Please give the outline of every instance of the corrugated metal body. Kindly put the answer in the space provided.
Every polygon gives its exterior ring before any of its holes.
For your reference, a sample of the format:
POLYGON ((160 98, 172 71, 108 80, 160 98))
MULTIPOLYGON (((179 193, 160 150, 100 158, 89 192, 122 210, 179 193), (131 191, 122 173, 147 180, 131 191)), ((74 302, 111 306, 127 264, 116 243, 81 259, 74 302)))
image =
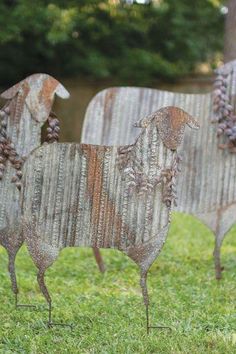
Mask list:
POLYGON ((60 249, 67 247, 84 246, 104 248, 115 248, 124 252, 139 265, 141 272, 141 284, 145 303, 148 309, 148 297, 146 285, 147 271, 161 250, 167 234, 170 221, 170 215, 175 199, 175 183, 179 159, 176 152, 177 147, 181 144, 186 124, 193 128, 198 128, 196 121, 184 111, 173 107, 166 107, 137 122, 142 129, 133 145, 108 147, 84 144, 53 144, 37 148, 28 158, 23 169, 22 198, 21 202, 24 236, 30 253, 38 269, 38 282, 42 292, 49 304, 49 326, 51 326, 51 298, 44 282, 44 275, 46 270, 58 256, 60 249))
MULTIPOLYGON (((19 121, 14 120, 14 110, 12 110, 14 104, 18 103, 11 101, 9 107, 12 113, 7 122, 7 134, 15 146, 15 148, 19 156, 26 157, 30 152, 41 144, 41 127, 43 123, 39 123, 32 119, 28 107, 24 104, 21 112, 19 121)), ((19 220, 19 215, 20 211, 19 206, 19 201, 20 193, 16 186, 11 181, 15 174, 15 170, 9 160, 7 163, 7 167, 4 173, 4 177, 0 183, 0 230, 7 226, 7 217, 11 225, 19 220)))
MULTIPOLYGON (((42 126, 49 116, 54 99, 54 95, 58 89, 58 85, 62 87, 58 81, 46 74, 36 74, 29 77, 5 92, 1 96, 9 100, 6 105, 9 109, 10 113, 7 117, 7 126, 6 131, 8 136, 13 144, 18 155, 22 158, 26 158, 30 152, 41 144, 41 130, 42 126)), ((11 163, 7 160, 7 167, 4 173, 3 179, 0 183, 0 230, 4 228, 8 223, 13 224, 19 220, 19 199, 20 195, 15 185, 11 181, 15 173, 15 169, 13 168, 11 163)))
MULTIPOLYGON (((188 94, 176 93, 145 88, 125 87, 107 89, 97 94, 90 103, 87 110, 82 135, 82 142, 97 144, 128 144, 133 142, 139 133, 132 125, 138 117, 146 115, 164 106, 172 105, 182 108, 197 119, 201 128, 200 132, 194 133, 186 132, 181 150, 183 158, 182 171, 178 178, 177 189, 178 193, 178 207, 174 210, 195 215, 213 230, 216 236, 216 245, 218 252, 224 236, 236 220, 236 160, 235 155, 230 153, 226 150, 219 149, 219 143, 217 135, 217 124, 212 124, 213 112, 212 94, 188 94)), ((231 64, 231 72, 228 78, 228 94, 232 101, 235 109, 235 98, 236 76, 235 61, 231 64)))
MULTIPOLYGON (((35 230, 39 237, 44 242, 59 248, 78 246, 85 246, 105 248, 117 248, 125 251, 129 246, 138 245, 149 241, 153 238, 162 246, 163 240, 157 240, 161 230, 169 224, 169 209, 162 201, 163 184, 157 184, 150 193, 139 194, 138 192, 130 190, 130 176, 124 172, 126 167, 120 171, 119 164, 119 148, 102 146, 70 144, 52 144, 48 146, 43 146, 30 155, 23 169, 23 215, 26 220, 36 220, 35 230)), ((151 180, 160 178, 163 169, 171 168, 176 154, 174 151, 165 148, 157 134, 157 130, 153 123, 144 131, 130 150, 135 161, 141 165, 147 177, 151 180)))
POLYGON ((15 274, 15 268, 14 263, 16 254, 23 242, 20 206, 20 180, 22 176, 22 167, 24 160, 29 154, 33 150, 41 144, 41 129, 43 124, 48 120, 54 100, 55 93, 62 98, 66 98, 70 95, 59 82, 50 76, 45 74, 35 74, 25 79, 1 94, 1 97, 7 100, 5 106, 1 109, 0 124, 0 156, 1 162, 0 199, 0 244, 7 250, 9 257, 9 267, 12 283, 12 288, 16 296, 18 292, 15 274))
MULTIPOLYGON (((204 212, 214 210, 214 207, 219 204, 219 193, 216 193, 215 183, 218 176, 212 181, 207 170, 200 165, 208 166, 210 171, 214 170, 216 165, 215 160, 221 162, 223 155, 230 158, 230 162, 234 157, 217 148, 218 143, 215 128, 210 122, 212 113, 211 106, 211 94, 203 95, 170 93, 166 91, 160 91, 152 89, 127 87, 129 88, 114 88, 116 93, 113 97, 113 101, 110 119, 106 119, 105 111, 107 96, 111 97, 110 88, 98 94, 89 106, 86 115, 82 137, 82 141, 87 143, 91 141, 96 144, 127 144, 135 141, 140 129, 134 128, 133 124, 140 114, 144 116, 164 106, 174 105, 186 110, 197 119, 201 127, 200 132, 190 133, 189 131, 185 133, 184 143, 180 150, 184 158, 182 165, 182 175, 180 176, 178 206, 177 210, 187 212, 204 212), (202 198, 207 188, 210 193, 210 198, 202 198), (103 116, 98 113, 104 110, 103 116), (212 146, 216 148, 208 150, 212 146)), ((227 195, 227 199, 224 202, 226 206, 230 201, 235 200, 236 192, 236 187, 234 193, 227 195)), ((222 171, 222 162, 218 168, 222 171)))

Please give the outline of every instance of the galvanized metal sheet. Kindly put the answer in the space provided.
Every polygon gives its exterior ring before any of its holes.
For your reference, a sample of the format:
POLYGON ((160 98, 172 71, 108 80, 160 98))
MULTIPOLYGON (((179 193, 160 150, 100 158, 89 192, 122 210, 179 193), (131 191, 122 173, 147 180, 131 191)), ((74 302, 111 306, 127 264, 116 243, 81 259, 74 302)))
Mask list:
MULTIPOLYGON (((216 239, 214 253, 215 257, 216 277, 220 278, 221 274, 220 255, 220 248, 224 237, 236 220, 236 157, 226 149, 219 148, 220 144, 225 143, 226 137, 217 137, 218 125, 211 122, 216 115, 215 108, 215 96, 210 92, 206 94, 192 94, 176 93, 147 88, 125 87, 107 89, 97 94, 90 103, 86 113, 82 134, 82 142, 86 143, 111 145, 130 144, 137 138, 139 131, 132 126, 138 117, 146 115, 162 107, 172 105, 183 109, 198 119, 201 129, 197 134, 186 132, 181 150, 183 158, 182 173, 178 178, 177 190, 178 200, 178 205, 174 210, 194 215, 207 225, 213 232, 216 239)), ((226 93, 235 113, 236 60, 219 70, 221 74, 227 71, 225 78, 226 84, 226 93)))
MULTIPOLYGON (((179 159, 176 150, 182 140, 186 123, 192 128, 198 128, 196 121, 185 112, 177 108, 167 107, 160 110, 136 123, 141 129, 134 144, 123 146, 100 146, 84 144, 53 144, 36 149, 29 157, 23 166, 22 193, 22 206, 24 235, 31 255, 39 270, 38 279, 40 287, 51 308, 51 299, 44 282, 44 273, 57 257, 60 250, 65 247, 85 246, 103 248, 115 248, 125 253, 138 264, 141 270, 141 282, 146 306, 148 306, 148 297, 146 287, 146 275, 149 268, 161 250, 166 237, 170 220, 170 215, 175 199, 175 181, 178 170, 179 159)), ((53 324, 49 315, 49 325, 53 324)))
POLYGON ((20 189, 22 173, 22 166, 25 159, 33 149, 41 145, 41 129, 43 124, 49 119, 49 128, 51 133, 48 137, 49 141, 57 140, 58 132, 58 125, 55 118, 51 114, 51 110, 55 94, 62 98, 68 98, 69 94, 63 86, 56 80, 52 77, 46 74, 36 74, 30 76, 1 94, 1 97, 7 100, 5 105, 0 112, 0 160, 1 158, 0 172, 0 244, 6 248, 9 256, 9 267, 12 283, 12 288, 15 294, 18 292, 15 274, 14 261, 16 254, 23 242, 22 231, 20 224, 20 189))

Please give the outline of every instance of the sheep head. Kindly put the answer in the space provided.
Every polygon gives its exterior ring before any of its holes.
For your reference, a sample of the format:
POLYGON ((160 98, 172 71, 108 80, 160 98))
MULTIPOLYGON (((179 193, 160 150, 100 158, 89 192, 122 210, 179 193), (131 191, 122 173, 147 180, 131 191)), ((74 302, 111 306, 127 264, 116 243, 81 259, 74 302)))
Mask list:
POLYGON ((49 116, 54 99, 55 94, 61 98, 65 99, 69 97, 69 93, 57 80, 50 76, 46 74, 34 74, 16 84, 12 87, 1 94, 2 98, 9 100, 13 99, 15 96, 19 95, 24 97, 22 104, 26 104, 33 118, 38 122, 42 123, 47 120, 48 116, 49 116))
POLYGON ((196 120, 183 110, 177 107, 170 106, 162 108, 143 119, 136 123, 135 124, 136 127, 145 128, 152 122, 155 122, 161 138, 164 144, 167 148, 172 150, 176 150, 181 143, 183 138, 186 123, 190 127, 194 129, 198 129, 199 125, 196 120))

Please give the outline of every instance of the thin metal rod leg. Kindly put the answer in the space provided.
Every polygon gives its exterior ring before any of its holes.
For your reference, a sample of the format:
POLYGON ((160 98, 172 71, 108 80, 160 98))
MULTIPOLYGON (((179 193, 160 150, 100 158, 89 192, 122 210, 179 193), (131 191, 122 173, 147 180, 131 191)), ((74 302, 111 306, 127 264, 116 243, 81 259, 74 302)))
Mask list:
POLYGON ((50 329, 52 322, 52 305, 50 300, 48 310, 48 326, 50 329))
POLYGON ((213 256, 214 256, 215 268, 215 276, 217 280, 220 280, 222 277, 222 270, 224 270, 224 267, 221 266, 220 251, 220 247, 221 247, 217 242, 217 240, 215 240, 215 246, 213 256))
POLYGON ((15 296, 15 308, 33 308, 37 307, 35 305, 21 304, 18 303, 18 296, 19 292, 17 284, 16 274, 15 269, 15 263, 16 253, 10 253, 8 250, 8 268, 11 280, 11 284, 12 290, 15 296))
POLYGON ((54 327, 55 326, 68 327, 72 330, 73 328, 71 324, 62 323, 58 323, 52 322, 52 303, 51 301, 47 304, 49 305, 48 308, 48 328, 50 328, 50 329, 54 327))
POLYGON ((9 253, 11 252, 7 250, 8 252, 8 270, 10 275, 11 283, 11 287, 14 294, 17 295, 19 291, 18 289, 16 276, 15 269, 15 262, 16 254, 9 253))
POLYGON ((93 252, 98 266, 101 273, 104 273, 105 271, 105 267, 100 251, 97 247, 93 247, 93 252))
POLYGON ((55 326, 70 327, 72 330, 72 326, 69 324, 60 323, 56 323, 52 322, 52 301, 49 293, 44 280, 45 272, 45 270, 39 270, 37 277, 38 282, 40 289, 42 292, 48 304, 48 324, 47 322, 48 328, 51 328, 55 326))
POLYGON ((19 304, 18 301, 18 293, 15 293, 15 307, 16 309, 21 308, 34 308, 34 309, 38 307, 36 305, 26 304, 19 304))
POLYGON ((155 329, 153 328, 160 329, 165 329, 172 330, 172 328, 168 326, 164 326, 160 325, 161 326, 157 325, 159 326, 150 326, 149 321, 149 305, 146 305, 146 311, 147 327, 147 333, 148 335, 150 333, 150 329, 155 329))
POLYGON ((149 334, 149 330, 150 329, 149 322, 149 307, 150 306, 146 305, 146 326, 148 336, 149 334))
POLYGON ((152 326, 150 325, 149 310, 149 297, 147 287, 147 273, 145 272, 146 273, 141 273, 140 283, 142 290, 143 297, 144 303, 146 310, 146 326, 147 334, 151 333, 150 332, 150 329, 155 329, 153 328, 160 329, 166 329, 171 330, 171 328, 167 326, 152 326))

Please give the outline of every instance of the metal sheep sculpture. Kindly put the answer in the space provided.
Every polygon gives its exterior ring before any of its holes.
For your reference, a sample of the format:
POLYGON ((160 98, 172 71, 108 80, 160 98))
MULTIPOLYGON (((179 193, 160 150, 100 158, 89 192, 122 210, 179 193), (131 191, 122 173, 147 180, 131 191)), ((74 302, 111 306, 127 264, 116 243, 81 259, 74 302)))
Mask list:
POLYGON ((9 269, 13 291, 16 299, 16 305, 18 305, 18 289, 15 271, 15 257, 23 242, 22 229, 20 222, 20 194, 19 190, 21 185, 22 171, 22 167, 25 159, 33 149, 41 145, 41 129, 46 120, 49 124, 47 139, 49 143, 57 140, 59 131, 58 121, 55 116, 51 111, 54 100, 54 96, 57 95, 62 98, 68 98, 69 94, 63 86, 56 80, 52 77, 46 74, 34 74, 20 82, 1 94, 2 98, 7 100, 5 105, 0 111, 0 243, 7 251, 9 259, 9 269))
POLYGON ((193 135, 186 133, 180 152, 184 156, 183 165, 183 173, 179 175, 177 187, 178 203, 174 210, 192 215, 198 218, 211 229, 215 237, 215 246, 214 253, 216 278, 220 280, 222 268, 220 260, 220 250, 224 237, 236 220, 236 181, 235 177, 236 163, 236 111, 235 107, 236 101, 236 60, 218 68, 213 91, 205 94, 194 94, 176 93, 153 89, 130 87, 110 88, 98 93, 90 103, 86 113, 81 142, 86 143, 112 145, 131 144, 137 137, 140 132, 132 127, 137 117, 146 115, 166 105, 175 105, 190 113, 193 117, 198 117, 201 128, 199 134, 193 135))
POLYGON ((142 130, 134 144, 126 146, 99 146, 84 144, 67 143, 63 144, 52 144, 38 148, 29 156, 23 168, 22 189, 22 198, 21 202, 23 231, 30 255, 38 269, 38 282, 41 290, 49 305, 49 314, 48 325, 53 326, 51 308, 52 300, 44 281, 45 272, 53 263, 63 247, 77 247, 82 246, 104 248, 115 248, 125 253, 140 267, 141 275, 140 282, 147 313, 147 329, 151 328, 148 315, 148 306, 149 302, 146 282, 148 270, 161 250, 166 238, 170 221, 170 214, 176 197, 175 192, 175 181, 178 169, 179 159, 176 151, 182 140, 186 123, 192 128, 198 128, 197 122, 183 110, 175 107, 166 107, 141 120, 137 124, 142 130))
MULTIPOLYGON (((46 121, 48 125, 47 130, 46 142, 51 143, 59 141, 60 123, 52 109, 55 95, 65 99, 70 97, 68 91, 54 78, 46 74, 33 74, 1 94, 2 98, 8 100, 0 112, 0 244, 7 250, 9 261, 8 267, 11 279, 12 289, 15 295, 15 300, 16 306, 30 306, 28 305, 18 305, 18 289, 15 268, 15 259, 18 252, 23 243, 22 230, 20 223, 20 207, 19 203, 20 195, 19 191, 21 186, 22 168, 25 159, 33 149, 41 145, 41 140, 42 126, 46 121)), ((104 271, 102 259, 97 249, 95 247, 93 251, 100 270, 104 271)))

